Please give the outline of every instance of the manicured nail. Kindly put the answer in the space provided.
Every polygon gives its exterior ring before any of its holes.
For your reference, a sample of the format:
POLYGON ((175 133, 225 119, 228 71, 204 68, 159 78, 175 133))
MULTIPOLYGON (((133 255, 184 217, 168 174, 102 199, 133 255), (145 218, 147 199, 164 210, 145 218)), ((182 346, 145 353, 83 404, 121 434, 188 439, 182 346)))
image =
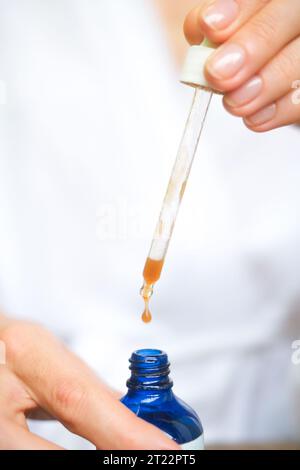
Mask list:
POLYGON ((239 11, 239 7, 235 0, 216 0, 213 4, 208 7, 202 14, 202 18, 205 23, 211 28, 215 30, 222 30, 226 28, 238 17, 239 11))
POLYGON ((245 119, 246 123, 257 126, 264 124, 272 120, 276 114, 277 108, 276 104, 274 103, 262 109, 253 115, 245 119))
POLYGON ((218 79, 228 79, 233 77, 242 67, 245 63, 246 59, 246 54, 244 49, 240 45, 232 44, 228 44, 230 45, 221 46, 210 58, 207 63, 207 69, 210 75, 218 79))
POLYGON ((263 79, 259 76, 255 76, 238 89, 230 93, 225 96, 225 101, 229 106, 234 107, 239 107, 243 105, 247 104, 256 98, 260 93, 263 87, 263 79))

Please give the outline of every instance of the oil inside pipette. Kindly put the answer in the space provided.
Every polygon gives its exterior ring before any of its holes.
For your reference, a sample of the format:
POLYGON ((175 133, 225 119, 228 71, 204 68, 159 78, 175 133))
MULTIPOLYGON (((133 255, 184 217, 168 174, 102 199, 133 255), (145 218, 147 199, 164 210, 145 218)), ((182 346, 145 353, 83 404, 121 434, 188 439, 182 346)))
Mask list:
POLYGON ((144 323, 149 323, 152 319, 151 313, 149 309, 149 305, 150 299, 153 293, 153 287, 155 283, 159 280, 163 266, 164 260, 155 260, 148 257, 145 264, 143 272, 144 282, 140 292, 142 297, 144 301, 145 307, 144 311, 142 315, 142 319, 144 323))

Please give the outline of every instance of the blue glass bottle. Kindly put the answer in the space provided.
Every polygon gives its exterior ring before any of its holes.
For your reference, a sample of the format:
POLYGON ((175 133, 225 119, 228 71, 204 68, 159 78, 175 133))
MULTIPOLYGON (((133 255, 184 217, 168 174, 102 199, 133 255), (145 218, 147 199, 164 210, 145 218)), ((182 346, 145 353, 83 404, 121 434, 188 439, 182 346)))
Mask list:
POLYGON ((172 390, 173 383, 169 376, 169 363, 167 354, 162 351, 154 349, 143 349, 133 352, 130 361, 130 365, 131 375, 127 382, 128 392, 120 401, 125 405, 139 417, 159 428, 180 445, 184 449, 203 450, 203 429, 200 421, 195 411, 181 400, 175 396, 172 390))

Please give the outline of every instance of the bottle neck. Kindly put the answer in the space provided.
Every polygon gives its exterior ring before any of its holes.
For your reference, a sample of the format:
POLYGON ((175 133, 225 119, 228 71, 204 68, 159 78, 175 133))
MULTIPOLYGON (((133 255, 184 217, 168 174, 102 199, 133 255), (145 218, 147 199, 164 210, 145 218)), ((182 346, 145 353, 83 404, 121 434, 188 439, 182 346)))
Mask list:
POLYGON ((149 391, 153 395, 155 392, 160 393, 166 391, 170 391, 173 385, 173 383, 169 376, 170 369, 167 355, 161 351, 152 349, 148 349, 146 350, 140 350, 133 353, 130 359, 130 365, 131 375, 127 382, 127 386, 130 393, 141 391, 149 391))

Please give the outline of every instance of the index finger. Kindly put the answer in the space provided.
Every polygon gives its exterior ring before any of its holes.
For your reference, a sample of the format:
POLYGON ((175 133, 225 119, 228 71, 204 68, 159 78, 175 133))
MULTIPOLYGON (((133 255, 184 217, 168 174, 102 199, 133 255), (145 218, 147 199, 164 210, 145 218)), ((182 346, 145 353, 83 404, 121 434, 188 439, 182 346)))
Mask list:
POLYGON ((204 36, 216 44, 222 43, 229 39, 236 32, 255 14, 270 2, 270 0, 203 0, 199 6, 195 8, 187 15, 184 26, 184 33, 189 43, 196 45, 200 43, 204 36))

